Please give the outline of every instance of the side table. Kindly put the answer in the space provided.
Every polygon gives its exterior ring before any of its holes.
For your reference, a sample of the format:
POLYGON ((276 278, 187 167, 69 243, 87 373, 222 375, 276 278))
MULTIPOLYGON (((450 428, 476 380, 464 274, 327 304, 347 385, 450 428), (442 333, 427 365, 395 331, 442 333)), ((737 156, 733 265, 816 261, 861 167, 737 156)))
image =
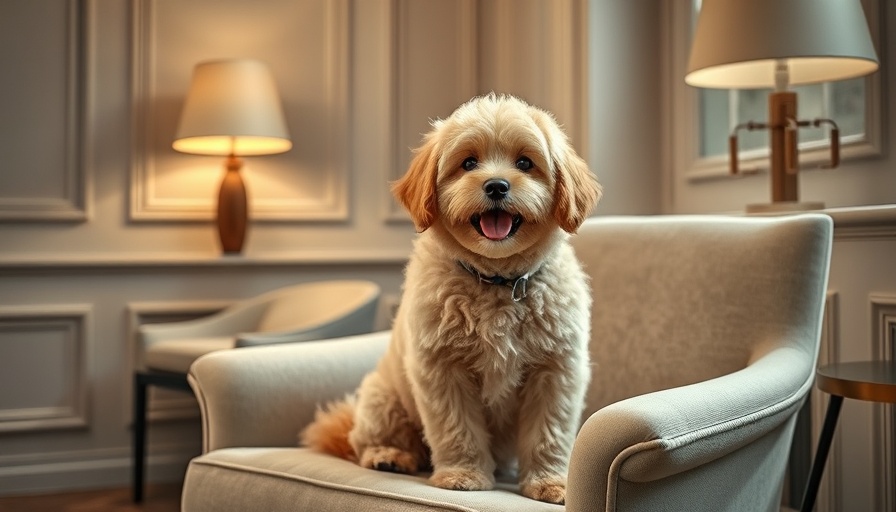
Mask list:
POLYGON ((896 362, 878 361, 865 361, 861 362, 837 363, 818 368, 816 372, 816 385, 821 391, 831 394, 811 473, 805 490, 800 512, 810 512, 814 507, 820 482, 844 398, 886 403, 896 403, 896 362))

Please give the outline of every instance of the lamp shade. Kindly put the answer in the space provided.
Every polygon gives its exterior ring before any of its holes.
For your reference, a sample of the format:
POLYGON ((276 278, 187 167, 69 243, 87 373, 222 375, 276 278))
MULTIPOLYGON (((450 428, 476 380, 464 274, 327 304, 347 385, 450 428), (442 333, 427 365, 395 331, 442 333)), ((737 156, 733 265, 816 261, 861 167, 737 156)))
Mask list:
POLYGON ((267 66, 258 60, 246 59, 233 59, 203 62, 196 65, 187 97, 182 112, 174 145, 175 150, 187 153, 207 155, 229 155, 244 156, 274 154, 288 151, 292 147, 275 81, 267 66))
POLYGON ((878 70, 878 61, 859 0, 703 0, 694 36, 685 82, 693 86, 711 88, 762 88, 775 86, 776 60, 787 60, 790 84, 796 85, 855 78, 878 70))

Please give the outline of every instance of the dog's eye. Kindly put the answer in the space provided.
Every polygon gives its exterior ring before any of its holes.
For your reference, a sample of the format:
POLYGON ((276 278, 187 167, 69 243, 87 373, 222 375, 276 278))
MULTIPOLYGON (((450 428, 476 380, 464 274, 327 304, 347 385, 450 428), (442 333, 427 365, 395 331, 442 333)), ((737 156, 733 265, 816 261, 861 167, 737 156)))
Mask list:
POLYGON ((528 157, 523 156, 518 159, 515 164, 516 168, 522 171, 527 171, 531 170, 534 164, 528 157))
POLYGON ((478 165, 478 160, 474 157, 467 157, 462 163, 462 168, 466 171, 471 171, 475 169, 478 165))

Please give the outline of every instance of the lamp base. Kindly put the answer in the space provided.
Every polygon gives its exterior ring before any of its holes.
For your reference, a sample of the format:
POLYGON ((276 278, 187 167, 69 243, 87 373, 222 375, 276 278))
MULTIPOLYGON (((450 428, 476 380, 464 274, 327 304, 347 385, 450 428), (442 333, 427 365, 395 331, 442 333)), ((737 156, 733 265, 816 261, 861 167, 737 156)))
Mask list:
POLYGON ((806 211, 822 210, 826 207, 823 202, 808 202, 786 201, 778 201, 780 202, 749 204, 746 207, 746 213, 751 214, 755 214, 770 213, 768 214, 806 211))
POLYGON ((228 254, 241 253, 247 229, 248 205, 246 189, 239 172, 242 166, 242 160, 232 155, 227 161, 226 167, 227 171, 221 183, 218 200, 217 219, 217 225, 222 251, 228 254))

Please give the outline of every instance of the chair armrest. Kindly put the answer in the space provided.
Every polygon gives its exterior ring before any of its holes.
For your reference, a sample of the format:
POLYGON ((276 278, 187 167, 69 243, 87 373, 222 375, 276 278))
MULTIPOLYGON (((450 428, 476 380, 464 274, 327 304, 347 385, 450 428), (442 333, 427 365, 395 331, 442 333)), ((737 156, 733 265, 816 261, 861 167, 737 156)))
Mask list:
POLYGON ((176 339, 209 338, 232 337, 239 332, 251 331, 255 329, 267 305, 266 302, 257 301, 233 306, 211 315, 192 320, 184 321, 142 325, 138 330, 145 348, 160 341, 176 339))
POLYGON ((292 344, 255 347, 215 352, 201 357, 192 365, 188 378, 198 400, 202 415, 204 452, 227 447, 274 446, 296 446, 298 432, 312 420, 317 406, 339 398, 355 390, 364 376, 374 368, 387 347, 390 337, 389 330, 357 336, 292 344))
MULTIPOLYGON (((576 438, 570 463, 567 511, 616 510, 617 484, 621 481, 644 483, 665 479, 727 456, 738 457, 738 451, 776 429, 797 413, 812 385, 814 373, 808 362, 813 359, 793 348, 779 348, 768 353, 742 370, 712 380, 638 396, 612 404, 594 413, 585 423, 576 438)), ((662 488, 665 493, 675 484, 671 479, 662 488)))
POLYGON ((355 310, 336 318, 331 318, 313 325, 303 326, 303 328, 263 332, 244 332, 237 335, 235 346, 239 348, 263 345, 309 341, 343 337, 368 333, 373 331, 378 302, 375 296, 365 304, 355 310))

